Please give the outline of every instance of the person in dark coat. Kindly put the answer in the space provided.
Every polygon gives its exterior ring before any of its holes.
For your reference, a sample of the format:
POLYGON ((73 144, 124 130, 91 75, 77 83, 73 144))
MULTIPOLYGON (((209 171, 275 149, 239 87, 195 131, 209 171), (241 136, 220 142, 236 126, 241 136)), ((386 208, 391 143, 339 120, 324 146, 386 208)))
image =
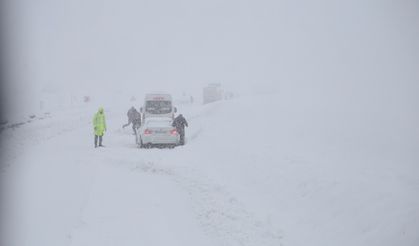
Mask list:
POLYGON ((172 126, 176 128, 177 132, 180 134, 180 145, 184 145, 185 143, 185 126, 188 127, 188 124, 186 120, 183 116, 182 114, 179 114, 174 120, 172 124, 172 126))
POLYGON ((127 115, 128 119, 128 123, 123 125, 123 128, 132 124, 132 128, 134 132, 134 134, 136 134, 136 130, 141 126, 141 114, 134 108, 136 107, 132 107, 128 110, 127 115))

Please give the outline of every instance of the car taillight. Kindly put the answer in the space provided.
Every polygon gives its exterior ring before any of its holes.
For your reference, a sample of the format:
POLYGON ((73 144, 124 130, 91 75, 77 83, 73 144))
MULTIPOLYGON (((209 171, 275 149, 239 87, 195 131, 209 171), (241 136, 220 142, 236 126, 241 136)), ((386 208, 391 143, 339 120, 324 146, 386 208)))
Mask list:
POLYGON ((152 131, 148 129, 145 129, 144 133, 145 135, 149 135, 152 134, 152 131))
POLYGON ((170 132, 171 135, 176 135, 177 134, 177 130, 176 129, 172 129, 170 132))

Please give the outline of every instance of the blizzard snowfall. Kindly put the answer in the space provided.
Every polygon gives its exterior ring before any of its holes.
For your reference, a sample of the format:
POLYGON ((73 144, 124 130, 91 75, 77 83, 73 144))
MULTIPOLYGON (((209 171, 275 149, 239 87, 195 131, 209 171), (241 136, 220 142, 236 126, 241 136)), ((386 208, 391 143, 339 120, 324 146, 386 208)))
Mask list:
POLYGON ((386 246, 395 245, 414 246, 419 244, 419 192, 418 159, 419 133, 415 122, 395 117, 390 110, 385 114, 364 111, 342 112, 336 107, 327 107, 306 103, 298 103, 297 99, 273 93, 248 96, 206 105, 186 105, 178 107, 188 120, 190 126, 186 131, 187 145, 171 149, 138 149, 130 128, 122 129, 128 104, 122 105, 104 105, 108 126, 104 139, 105 148, 94 149, 91 120, 97 108, 82 107, 56 112, 41 120, 35 120, 16 129, 7 129, 2 133, 7 142, 7 161, 13 164, 1 174, 7 191, 7 241, 9 246, 67 246, 164 245, 287 246, 317 245, 322 246, 386 246))

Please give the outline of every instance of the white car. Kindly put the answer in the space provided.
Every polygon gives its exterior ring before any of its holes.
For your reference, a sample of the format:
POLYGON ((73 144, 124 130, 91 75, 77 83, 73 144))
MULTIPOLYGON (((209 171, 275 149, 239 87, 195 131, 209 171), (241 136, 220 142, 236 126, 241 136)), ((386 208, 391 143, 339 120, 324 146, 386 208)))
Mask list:
POLYGON ((137 145, 141 148, 156 146, 165 146, 174 147, 180 143, 180 136, 175 127, 171 126, 173 121, 172 118, 160 117, 155 117, 153 118, 146 118, 145 120, 137 132, 136 141, 137 145))

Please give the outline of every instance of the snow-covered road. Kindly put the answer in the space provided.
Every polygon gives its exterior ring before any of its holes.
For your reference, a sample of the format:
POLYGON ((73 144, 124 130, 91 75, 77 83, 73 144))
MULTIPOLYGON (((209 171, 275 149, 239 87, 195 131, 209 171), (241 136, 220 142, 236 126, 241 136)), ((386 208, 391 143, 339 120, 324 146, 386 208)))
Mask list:
MULTIPOLYGON (((287 110, 286 103, 278 104, 276 94, 255 98, 243 98, 201 106, 187 106, 179 108, 189 121, 191 127, 187 129, 187 145, 173 149, 138 149, 134 143, 134 138, 129 129, 122 130, 121 125, 126 120, 124 110, 115 107, 107 110, 108 131, 104 139, 105 148, 94 149, 90 119, 94 111, 87 109, 52 117, 7 133, 12 150, 9 159, 13 164, 3 175, 6 181, 9 200, 8 213, 10 221, 10 246, 57 245, 87 246, 98 245, 224 245, 229 246, 298 245, 417 245, 419 238, 417 231, 419 227, 419 180, 415 163, 418 154, 411 148, 397 148, 402 143, 407 146, 418 143, 418 132, 411 132, 389 143, 380 142, 386 129, 360 129, 358 125, 329 112, 319 112, 312 108, 287 110), (281 114, 272 114, 271 105, 277 105, 275 110, 281 114)), ((395 131, 404 135, 403 126, 394 126, 395 131)))

